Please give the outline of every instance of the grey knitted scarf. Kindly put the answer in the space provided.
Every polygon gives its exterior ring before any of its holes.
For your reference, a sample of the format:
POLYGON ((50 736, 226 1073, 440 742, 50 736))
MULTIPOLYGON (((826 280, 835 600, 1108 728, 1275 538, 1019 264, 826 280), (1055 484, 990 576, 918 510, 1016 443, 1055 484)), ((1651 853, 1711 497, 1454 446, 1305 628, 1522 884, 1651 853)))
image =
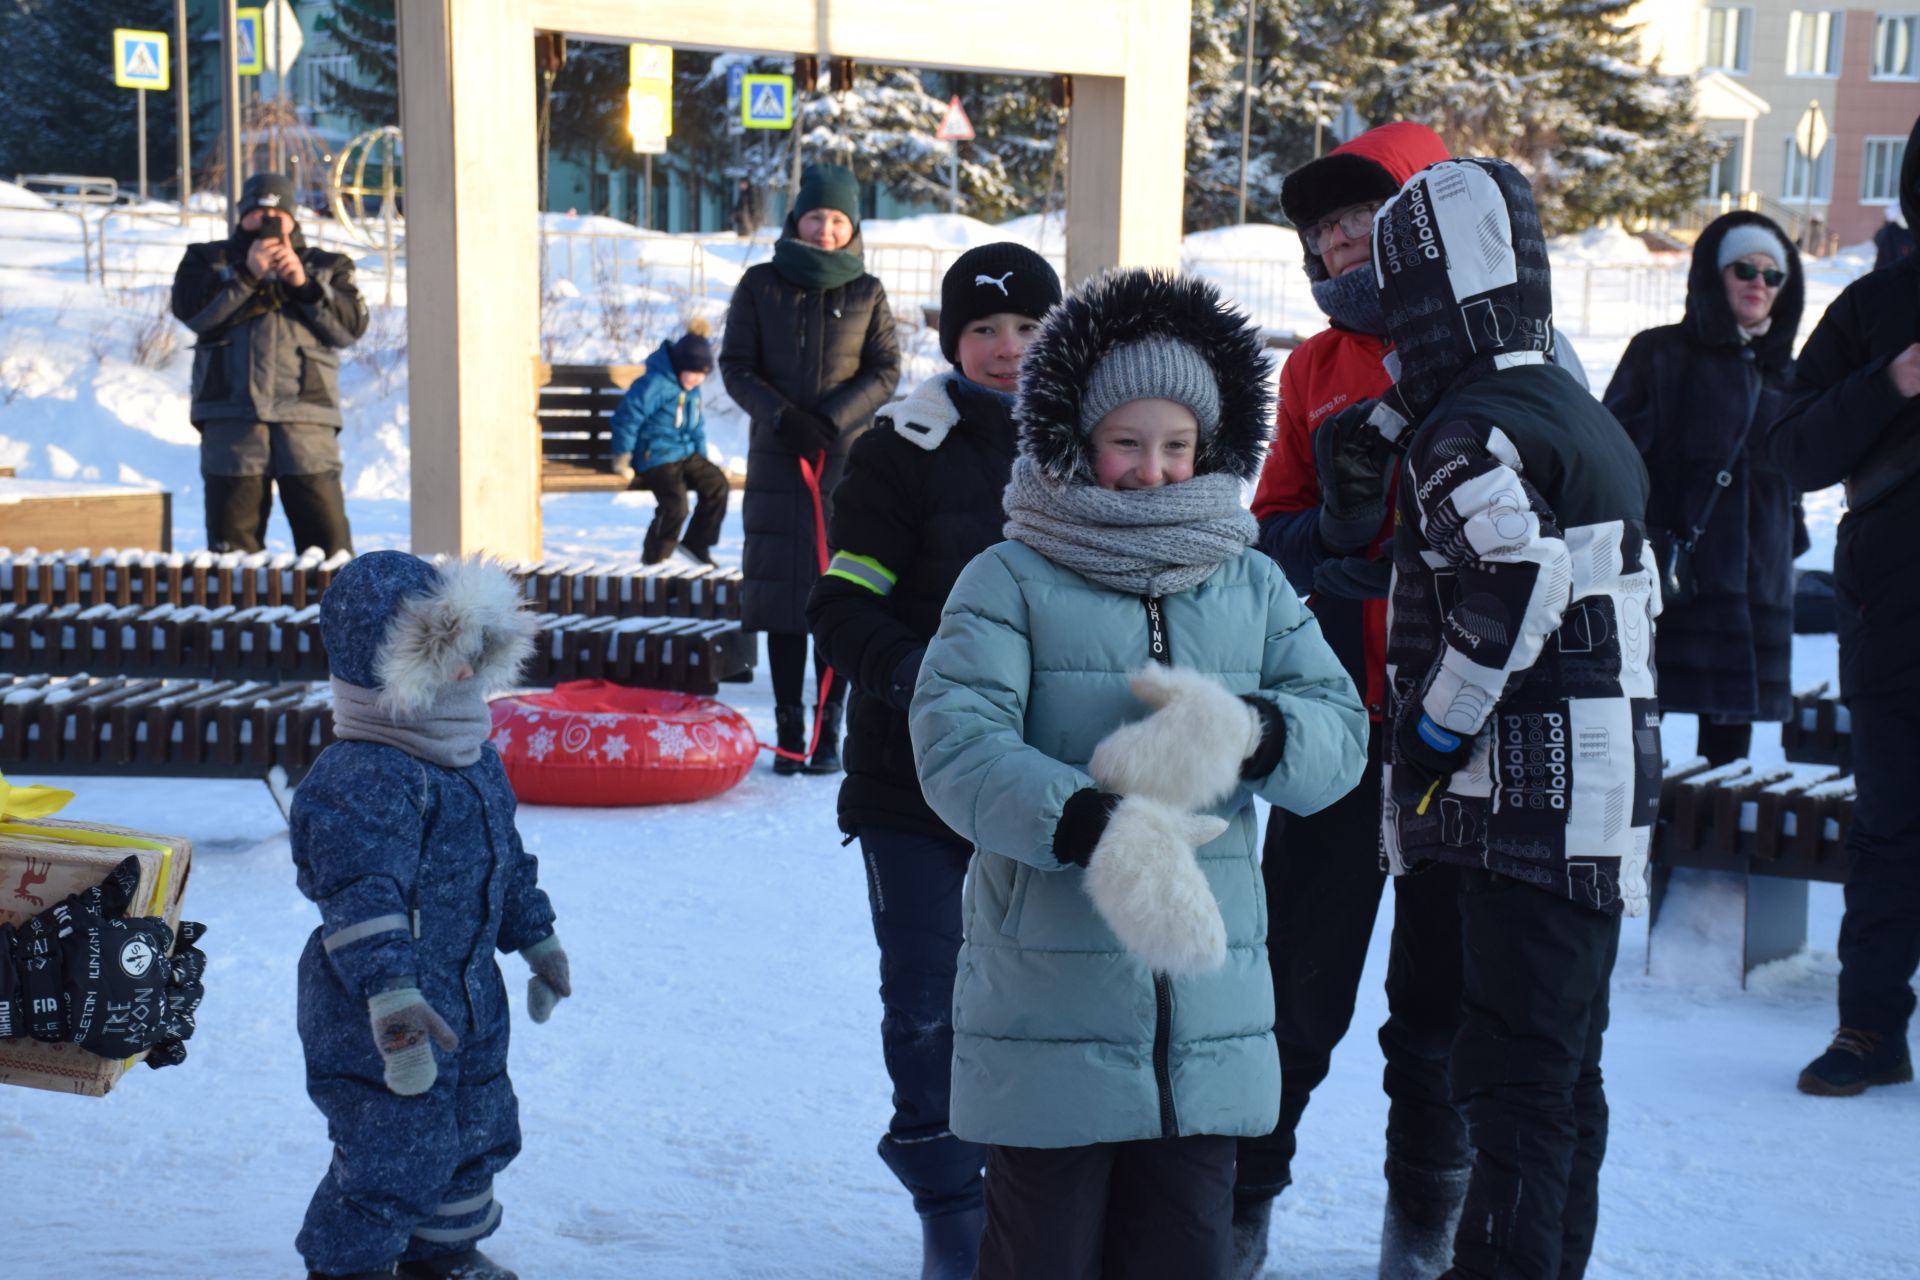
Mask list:
POLYGON ((1017 458, 1003 503, 1008 517, 1003 533, 1065 567, 1114 590, 1145 596, 1164 596, 1194 588, 1255 541, 1258 530, 1253 516, 1242 506, 1241 481, 1228 474, 1209 474, 1150 490, 1117 491, 1079 482, 1057 487, 1046 480, 1030 456, 1017 458))
POLYGON ((379 692, 335 678, 331 679, 335 733, 340 739, 378 742, 396 747, 411 755, 445 768, 460 768, 476 763, 491 732, 490 710, 477 680, 469 680, 448 685, 431 706, 413 717, 398 718, 381 705, 379 692))

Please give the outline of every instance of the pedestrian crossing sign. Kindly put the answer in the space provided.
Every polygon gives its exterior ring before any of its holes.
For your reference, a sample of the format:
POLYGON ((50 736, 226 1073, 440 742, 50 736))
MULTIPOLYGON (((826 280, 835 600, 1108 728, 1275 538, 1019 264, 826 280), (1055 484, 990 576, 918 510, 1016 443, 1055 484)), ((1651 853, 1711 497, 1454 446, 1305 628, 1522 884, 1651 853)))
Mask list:
POLYGON ((783 74, 742 76, 741 97, 742 125, 749 129, 787 129, 793 126, 793 77, 783 74))
POLYGON ((115 79, 116 86, 146 90, 164 91, 170 89, 168 35, 164 32, 127 29, 114 29, 115 79))
POLYGON ((258 8, 240 8, 235 11, 236 46, 235 51, 236 70, 239 75, 260 76, 264 69, 264 53, 260 36, 263 29, 262 9, 258 8))

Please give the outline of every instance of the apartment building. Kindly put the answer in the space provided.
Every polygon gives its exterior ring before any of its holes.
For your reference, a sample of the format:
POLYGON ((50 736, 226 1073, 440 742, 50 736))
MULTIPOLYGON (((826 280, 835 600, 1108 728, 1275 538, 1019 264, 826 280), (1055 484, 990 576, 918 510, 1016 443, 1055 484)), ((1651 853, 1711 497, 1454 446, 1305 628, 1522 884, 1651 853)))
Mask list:
POLYGON ((1808 215, 1842 245, 1870 238, 1898 199, 1897 181, 1906 141, 1920 110, 1920 0, 1894 0, 1890 8, 1814 8, 1804 0, 1643 0, 1633 15, 1642 25, 1643 54, 1662 71, 1699 76, 1698 109, 1709 127, 1729 139, 1729 151, 1701 194, 1709 204, 1746 204, 1779 217, 1796 236, 1808 215), (1825 143, 1810 157, 1796 138, 1796 127, 1813 104, 1818 104, 1828 130, 1825 143))

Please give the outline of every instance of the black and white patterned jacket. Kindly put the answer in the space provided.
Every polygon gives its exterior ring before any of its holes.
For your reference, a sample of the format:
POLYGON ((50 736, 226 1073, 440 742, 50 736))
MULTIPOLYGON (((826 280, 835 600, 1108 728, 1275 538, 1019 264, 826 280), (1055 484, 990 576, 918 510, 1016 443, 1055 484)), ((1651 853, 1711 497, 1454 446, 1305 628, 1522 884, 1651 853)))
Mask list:
MULTIPOLYGON (((1416 416, 1400 483, 1386 658, 1392 711, 1412 699, 1443 728, 1474 740, 1473 758, 1421 812, 1420 786, 1388 765, 1382 843, 1390 869, 1402 873, 1429 860, 1485 868, 1603 911, 1639 914, 1644 907, 1646 859, 1658 803, 1660 755, 1652 646, 1659 594, 1643 542, 1648 475, 1628 437, 1604 407, 1542 354, 1551 337, 1544 249, 1525 182, 1505 166, 1456 162, 1439 191, 1424 191, 1415 211, 1428 222, 1396 228, 1402 247, 1429 227, 1439 234, 1439 256, 1401 261, 1400 279, 1382 285, 1399 350, 1419 363, 1402 371, 1405 402, 1416 416), (1447 208, 1449 189, 1463 207, 1447 208)), ((1387 275, 1376 223, 1376 261, 1387 275)))

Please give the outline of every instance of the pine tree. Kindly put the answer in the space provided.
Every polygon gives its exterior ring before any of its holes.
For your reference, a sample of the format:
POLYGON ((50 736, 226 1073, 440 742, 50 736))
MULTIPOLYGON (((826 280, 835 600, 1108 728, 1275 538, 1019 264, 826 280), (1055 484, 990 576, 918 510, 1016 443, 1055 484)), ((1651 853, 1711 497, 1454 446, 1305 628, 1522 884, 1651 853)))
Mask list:
POLYGON ((318 18, 316 30, 329 36, 339 49, 352 57, 353 74, 344 75, 322 68, 320 75, 329 110, 354 117, 364 128, 399 124, 398 86, 399 82, 397 38, 393 0, 334 0, 331 11, 318 18))
MULTIPOLYGON (((136 91, 115 86, 111 29, 117 26, 172 32, 173 7, 169 0, 120 0, 111 7, 109 22, 99 7, 62 0, 8 0, 0 5, 0 47, 10 52, 6 77, 0 79, 0 174, 51 172, 116 177, 124 187, 132 187, 138 171, 136 91)), ((148 174, 155 189, 171 188, 177 119, 170 94, 148 93, 148 174)))
MULTIPOLYGON (((1494 155, 1514 162, 1531 180, 1549 231, 1574 230, 1625 214, 1674 211, 1701 189, 1720 146, 1694 117, 1688 80, 1654 73, 1642 64, 1636 30, 1627 22, 1628 0, 1258 0, 1249 176, 1249 218, 1282 221, 1277 198, 1282 177, 1312 155, 1311 82, 1330 80, 1368 121, 1413 120, 1433 126, 1456 155, 1494 155)), ((1199 0, 1193 10, 1186 217, 1191 230, 1232 220, 1237 202, 1245 0, 1199 0)))

